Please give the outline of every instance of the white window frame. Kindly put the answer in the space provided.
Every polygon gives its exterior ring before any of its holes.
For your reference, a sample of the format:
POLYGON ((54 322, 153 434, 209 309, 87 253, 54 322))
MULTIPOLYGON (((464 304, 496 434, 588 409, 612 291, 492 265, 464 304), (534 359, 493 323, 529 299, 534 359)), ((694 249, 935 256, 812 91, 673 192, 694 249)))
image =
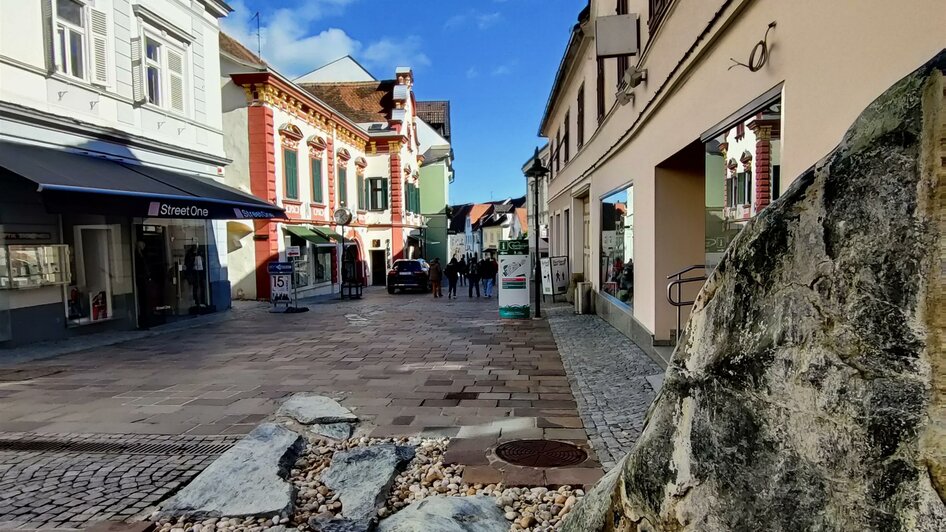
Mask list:
POLYGON ((141 42, 142 80, 146 105, 153 106, 169 112, 183 116, 188 116, 190 108, 188 97, 191 91, 188 81, 189 63, 189 48, 187 44, 165 36, 165 33, 149 25, 144 30, 141 42), (179 75, 181 86, 181 108, 172 108, 172 94, 171 85, 172 79, 175 75, 171 70, 169 64, 169 51, 178 54, 181 58, 181 71, 179 75), (147 73, 150 66, 158 69, 159 86, 157 102, 150 102, 150 85, 147 73), (149 41, 157 45, 159 53, 157 62, 147 57, 147 45, 149 41))
POLYGON ((89 45, 90 41, 89 14, 89 5, 83 0, 58 0, 62 2, 71 2, 79 4, 81 8, 82 26, 77 26, 73 23, 60 18, 58 12, 59 2, 54 3, 52 8, 54 49, 56 67, 56 71, 61 74, 87 82, 89 78, 89 45), (68 55, 71 43, 68 32, 74 32, 80 35, 82 39, 81 54, 82 68, 83 72, 81 76, 76 75, 72 70, 68 55), (60 32, 64 33, 61 38, 60 32))

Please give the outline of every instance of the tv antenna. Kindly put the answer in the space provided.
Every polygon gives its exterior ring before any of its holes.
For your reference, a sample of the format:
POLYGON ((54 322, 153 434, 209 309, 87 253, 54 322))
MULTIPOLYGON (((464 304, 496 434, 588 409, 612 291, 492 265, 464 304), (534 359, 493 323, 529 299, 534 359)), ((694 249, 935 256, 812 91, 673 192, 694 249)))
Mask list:
POLYGON ((257 11, 251 21, 254 19, 256 20, 256 31, 258 43, 257 54, 259 61, 262 62, 261 51, 261 44, 260 13, 257 11))

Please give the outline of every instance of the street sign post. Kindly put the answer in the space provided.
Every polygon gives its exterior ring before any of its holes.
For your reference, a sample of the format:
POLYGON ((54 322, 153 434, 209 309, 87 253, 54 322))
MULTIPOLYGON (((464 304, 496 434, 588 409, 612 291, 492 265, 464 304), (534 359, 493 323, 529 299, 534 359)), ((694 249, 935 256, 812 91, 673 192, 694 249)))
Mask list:
POLYGON ((289 262, 268 262, 268 270, 270 277, 270 299, 274 311, 278 310, 280 305, 285 305, 287 310, 291 304, 291 296, 293 265, 289 262))
POLYGON ((528 319, 530 315, 529 281, 530 273, 529 244, 527 240, 501 240, 499 244, 499 313, 501 318, 514 319, 528 319))

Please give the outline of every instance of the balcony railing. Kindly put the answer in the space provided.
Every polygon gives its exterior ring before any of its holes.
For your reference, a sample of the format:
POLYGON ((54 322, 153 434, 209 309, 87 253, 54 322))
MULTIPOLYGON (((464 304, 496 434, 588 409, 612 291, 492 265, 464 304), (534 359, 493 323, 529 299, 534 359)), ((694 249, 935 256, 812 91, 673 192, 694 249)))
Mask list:
POLYGON ((673 0, 649 0, 649 12, 648 25, 649 33, 652 35, 660 24, 667 12, 669 7, 673 0))

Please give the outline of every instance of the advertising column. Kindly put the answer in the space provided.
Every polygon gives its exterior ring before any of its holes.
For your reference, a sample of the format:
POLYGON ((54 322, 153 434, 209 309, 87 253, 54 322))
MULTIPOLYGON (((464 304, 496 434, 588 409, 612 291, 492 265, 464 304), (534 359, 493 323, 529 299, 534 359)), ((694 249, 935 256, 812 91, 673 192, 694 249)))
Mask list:
POLYGON ((529 246, 527 240, 501 240, 499 244, 499 313, 501 318, 514 319, 528 319, 530 315, 529 280, 530 273, 529 246))

